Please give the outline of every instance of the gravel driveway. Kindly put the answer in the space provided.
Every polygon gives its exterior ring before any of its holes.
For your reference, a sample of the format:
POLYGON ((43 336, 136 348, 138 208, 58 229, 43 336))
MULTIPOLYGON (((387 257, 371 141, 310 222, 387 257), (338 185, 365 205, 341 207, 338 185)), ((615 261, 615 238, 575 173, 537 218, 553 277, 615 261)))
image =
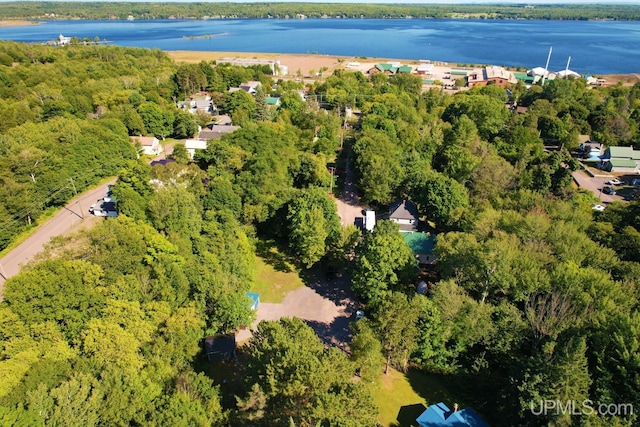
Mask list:
POLYGON ((354 319, 356 308, 356 299, 349 287, 349 278, 344 276, 330 279, 325 278, 323 272, 318 266, 305 273, 307 285, 293 291, 286 295, 282 303, 267 303, 261 302, 257 311, 257 319, 249 329, 239 331, 236 338, 239 342, 249 339, 252 335, 251 330, 256 329, 259 322, 263 320, 277 320, 283 317, 298 317, 310 325, 326 345, 338 347, 345 351, 349 351, 348 343, 352 336, 349 327, 350 321, 354 319))

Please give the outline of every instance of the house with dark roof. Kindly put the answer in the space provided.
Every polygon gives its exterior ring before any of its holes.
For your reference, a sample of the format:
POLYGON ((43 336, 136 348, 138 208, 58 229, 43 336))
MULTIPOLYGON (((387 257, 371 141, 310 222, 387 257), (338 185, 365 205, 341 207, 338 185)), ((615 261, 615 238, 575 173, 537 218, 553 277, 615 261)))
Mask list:
POLYGON ((458 405, 454 403, 454 409, 450 410, 443 402, 429 406, 416 420, 420 427, 490 427, 473 409, 469 408, 458 410, 458 405))
POLYGON ((391 204, 389 212, 389 220, 396 222, 399 226, 401 232, 413 232, 418 230, 419 216, 417 208, 413 202, 406 200, 401 200, 391 204))
POLYGON ((201 129, 198 135, 197 139, 207 141, 211 139, 220 139, 224 135, 235 131, 240 128, 239 126, 227 125, 211 125, 207 127, 202 129, 201 129))

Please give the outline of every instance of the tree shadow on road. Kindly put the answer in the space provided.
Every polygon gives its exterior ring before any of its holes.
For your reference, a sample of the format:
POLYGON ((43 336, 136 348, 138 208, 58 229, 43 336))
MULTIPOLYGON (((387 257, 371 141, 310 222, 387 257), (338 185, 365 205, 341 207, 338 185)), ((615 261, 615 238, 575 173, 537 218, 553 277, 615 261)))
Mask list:
POLYGON ((318 263, 311 268, 300 272, 300 276, 306 286, 317 292, 318 294, 339 306, 343 305, 347 307, 347 312, 354 312, 357 308, 357 297, 350 287, 350 279, 349 275, 339 272, 333 271, 318 263))
POLYGON ((352 333, 349 325, 353 316, 348 316, 344 315, 335 318, 331 324, 329 324, 322 322, 305 320, 306 324, 310 326, 326 346, 331 347, 336 347, 342 350, 348 354, 350 354, 349 342, 352 340, 352 333))

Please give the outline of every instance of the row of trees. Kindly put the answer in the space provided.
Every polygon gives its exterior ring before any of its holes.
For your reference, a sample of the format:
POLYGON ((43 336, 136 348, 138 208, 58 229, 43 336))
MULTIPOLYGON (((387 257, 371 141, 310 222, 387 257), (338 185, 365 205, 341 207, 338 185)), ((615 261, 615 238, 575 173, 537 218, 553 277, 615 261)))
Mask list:
POLYGON ((57 19, 126 19, 130 15, 138 19, 196 18, 209 17, 236 18, 282 18, 295 17, 299 14, 312 18, 330 17, 367 18, 464 18, 517 19, 569 19, 576 20, 599 19, 634 20, 640 19, 640 15, 634 6, 621 4, 579 5, 538 5, 534 8, 521 5, 488 5, 468 4, 456 5, 440 4, 404 5, 358 4, 262 3, 239 5, 230 2, 218 4, 189 4, 185 5, 142 3, 126 3, 114 4, 102 2, 79 4, 68 2, 47 3, 43 2, 10 2, 3 4, 3 18, 40 19, 53 13, 57 19))

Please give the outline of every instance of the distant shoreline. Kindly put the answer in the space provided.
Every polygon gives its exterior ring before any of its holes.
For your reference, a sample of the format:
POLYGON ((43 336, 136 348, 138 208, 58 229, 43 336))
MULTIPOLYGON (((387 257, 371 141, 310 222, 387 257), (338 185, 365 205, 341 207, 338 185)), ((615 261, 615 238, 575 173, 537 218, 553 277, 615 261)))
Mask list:
POLYGON ((22 26, 39 25, 39 23, 38 22, 22 20, 0 20, 0 27, 13 27, 22 26))
MULTIPOLYGON (((178 50, 176 51, 164 51, 168 56, 177 63, 199 63, 203 61, 217 61, 223 58, 247 58, 271 60, 277 60, 288 67, 289 76, 294 76, 299 68, 304 75, 310 74, 312 70, 319 71, 322 67, 326 67, 325 76, 330 75, 336 69, 345 69, 345 65, 351 62, 357 62, 373 64, 377 63, 394 62, 413 65, 418 64, 420 60, 410 59, 346 56, 336 55, 314 54, 273 53, 255 52, 234 52, 212 51, 192 51, 178 50)), ((596 74, 607 79, 610 84, 621 82, 626 86, 630 86, 640 82, 640 74, 596 74)), ((448 66, 453 68, 460 65, 449 61, 448 66)))

